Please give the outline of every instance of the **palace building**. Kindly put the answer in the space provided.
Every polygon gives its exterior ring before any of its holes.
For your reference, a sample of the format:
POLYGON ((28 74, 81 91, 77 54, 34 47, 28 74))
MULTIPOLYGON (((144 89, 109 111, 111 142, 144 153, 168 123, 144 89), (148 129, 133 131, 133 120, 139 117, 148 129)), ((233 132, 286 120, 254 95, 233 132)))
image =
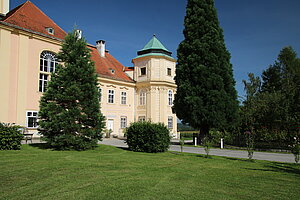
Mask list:
MULTIPOLYGON (((28 1, 9 11, 9 0, 0 0, 0 122, 17 124, 25 127, 38 138, 37 124, 40 98, 45 90, 50 77, 58 62, 56 56, 67 33, 63 30, 37 7, 32 2, 28 1)), ((124 130, 131 122, 147 120, 154 122, 161 122, 167 125, 172 135, 176 138, 177 128, 177 120, 176 115, 172 113, 172 107, 176 86, 174 79, 176 61, 171 54, 154 35, 151 40, 141 50, 137 51, 137 56, 132 59, 133 67, 125 67, 112 56, 106 49, 104 40, 99 40, 93 45, 87 44, 91 52, 91 58, 95 63, 96 71, 98 75, 101 97, 101 111, 106 118, 106 127, 112 131, 112 135, 119 137, 124 137, 124 130)))

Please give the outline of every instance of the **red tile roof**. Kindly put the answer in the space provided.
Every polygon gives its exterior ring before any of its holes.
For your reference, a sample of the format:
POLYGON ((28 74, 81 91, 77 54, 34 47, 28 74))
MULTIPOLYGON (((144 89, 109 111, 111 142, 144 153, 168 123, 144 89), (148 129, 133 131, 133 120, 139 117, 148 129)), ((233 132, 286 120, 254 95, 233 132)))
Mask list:
MULTIPOLYGON (((53 21, 37 7, 32 3, 29 0, 9 12, 1 21, 9 24, 17 26, 21 28, 41 34, 57 38, 63 40, 67 33, 63 30, 53 21), (50 27, 54 29, 54 34, 49 34, 46 28, 50 27)), ((111 55, 107 51, 104 58, 101 57, 97 50, 95 46, 87 45, 91 50, 91 58, 95 63, 96 68, 96 72, 102 77, 129 82, 135 82, 127 76, 123 70, 126 68, 111 55), (114 73, 110 70, 113 69, 114 73)))
POLYGON ((92 46, 88 46, 91 50, 91 59, 95 62, 96 72, 101 76, 99 77, 111 78, 117 80, 119 80, 129 82, 134 82, 129 76, 128 77, 124 71, 125 67, 119 62, 111 55, 107 52, 105 53, 105 57, 101 57, 96 47, 92 46), (115 72, 113 73, 112 74, 112 69, 115 72))
POLYGON ((63 40, 67 33, 63 30, 53 21, 37 7, 32 3, 30 1, 26 1, 26 2, 17 7, 9 12, 1 21, 26 29, 46 35, 47 35, 61 39, 63 40), (50 28, 49 27, 54 29, 54 34, 50 34, 46 29, 46 28, 50 28))
POLYGON ((125 70, 123 71, 134 71, 134 67, 125 67, 125 70))

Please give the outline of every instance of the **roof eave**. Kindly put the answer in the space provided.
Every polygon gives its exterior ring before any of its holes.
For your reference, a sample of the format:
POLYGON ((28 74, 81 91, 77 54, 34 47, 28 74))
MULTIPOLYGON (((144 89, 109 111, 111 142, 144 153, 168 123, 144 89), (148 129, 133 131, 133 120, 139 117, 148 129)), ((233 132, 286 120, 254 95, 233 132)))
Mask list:
POLYGON ((12 28, 18 29, 23 31, 28 32, 32 34, 35 34, 41 36, 46 37, 50 39, 56 40, 60 42, 61 42, 64 40, 62 39, 48 35, 28 29, 12 24, 6 22, 0 21, 0 25, 1 24, 8 26, 12 28))

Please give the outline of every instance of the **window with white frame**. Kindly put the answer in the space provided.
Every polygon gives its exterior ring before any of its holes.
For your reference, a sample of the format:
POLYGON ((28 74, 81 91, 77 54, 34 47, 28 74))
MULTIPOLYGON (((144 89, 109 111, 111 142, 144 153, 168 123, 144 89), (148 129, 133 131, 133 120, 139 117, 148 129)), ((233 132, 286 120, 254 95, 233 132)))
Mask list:
POLYGON ((141 122, 145 121, 146 121, 146 120, 145 116, 139 116, 138 119, 138 121, 143 121, 141 122))
POLYGON ((47 83, 49 80, 50 74, 51 72, 55 72, 55 69, 58 63, 56 56, 54 53, 47 51, 43 51, 40 56, 40 65, 39 84, 39 91, 41 92, 45 92, 46 90, 47 83))
POLYGON ((27 111, 26 114, 26 124, 27 128, 37 128, 38 111, 37 113, 37 111, 27 111))
POLYGON ((50 27, 47 27, 46 29, 49 34, 54 35, 54 28, 50 27))
POLYGON ((55 72, 55 69, 58 63, 56 56, 54 53, 47 51, 43 51, 40 56, 40 71, 43 72, 55 72))
POLYGON ((173 128, 173 118, 174 117, 170 116, 168 118, 168 128, 171 129, 173 128))
POLYGON ((126 105, 127 97, 126 98, 127 94, 126 92, 121 92, 121 104, 126 105))
POLYGON ((140 104, 141 105, 145 105, 146 103, 146 92, 143 90, 141 90, 140 93, 140 102, 139 100, 140 104))
POLYGON ((108 90, 108 103, 114 103, 114 90, 108 90))
POLYGON ((123 117, 125 116, 121 117, 121 121, 120 119, 121 125, 120 123, 121 128, 126 128, 127 126, 127 117, 123 117))
POLYGON ((48 80, 48 76, 50 75, 46 74, 40 73, 39 82, 39 91, 41 92, 45 92, 46 90, 48 80))
POLYGON ((169 90, 168 93, 168 105, 172 106, 173 104, 173 94, 171 90, 169 90))

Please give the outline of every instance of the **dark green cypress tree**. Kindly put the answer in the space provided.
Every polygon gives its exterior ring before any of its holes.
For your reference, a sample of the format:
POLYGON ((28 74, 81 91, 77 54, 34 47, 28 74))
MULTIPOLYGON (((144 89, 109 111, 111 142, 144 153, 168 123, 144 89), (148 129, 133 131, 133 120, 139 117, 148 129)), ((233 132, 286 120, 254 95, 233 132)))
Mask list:
POLYGON ((71 149, 82 150, 95 147, 97 143, 102 137, 101 133, 104 126, 104 117, 100 111, 99 96, 97 84, 97 76, 95 70, 94 64, 90 59, 90 51, 87 47, 87 42, 83 39, 78 39, 75 29, 66 36, 60 52, 58 54, 58 59, 64 65, 58 65, 55 73, 53 73, 47 87, 47 91, 43 95, 40 100, 39 123, 39 129, 50 146, 56 149, 71 149))
POLYGON ((183 32, 185 38, 180 44, 177 51, 178 61, 175 80, 178 87, 175 97, 174 110, 179 118, 185 123, 189 123, 192 127, 200 129, 201 136, 208 134, 210 129, 215 128, 221 130, 225 130, 232 125, 236 116, 238 107, 237 93, 234 87, 235 83, 233 76, 232 66, 230 63, 230 55, 225 46, 223 32, 220 26, 213 0, 188 0, 184 22, 185 28, 183 32))

